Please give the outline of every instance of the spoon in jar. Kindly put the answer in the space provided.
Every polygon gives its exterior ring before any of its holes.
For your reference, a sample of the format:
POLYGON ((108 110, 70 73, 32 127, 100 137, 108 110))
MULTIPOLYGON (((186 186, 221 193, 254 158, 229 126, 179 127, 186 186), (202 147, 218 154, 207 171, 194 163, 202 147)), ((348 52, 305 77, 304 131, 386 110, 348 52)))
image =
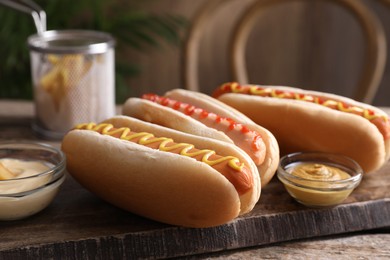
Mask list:
POLYGON ((13 8, 13 9, 27 13, 30 13, 34 21, 37 32, 40 34, 46 31, 46 14, 44 10, 37 4, 34 2, 30 0, 0 0, 0 4, 13 8))

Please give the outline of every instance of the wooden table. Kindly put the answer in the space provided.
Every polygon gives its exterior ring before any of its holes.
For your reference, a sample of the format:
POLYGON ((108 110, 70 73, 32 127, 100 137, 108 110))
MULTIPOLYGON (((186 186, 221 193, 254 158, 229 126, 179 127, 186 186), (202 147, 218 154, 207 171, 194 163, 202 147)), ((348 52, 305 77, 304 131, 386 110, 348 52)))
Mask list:
MULTIPOLYGON (((24 220, 5 222, 0 222, 0 259, 35 259, 39 258, 72 259, 111 259, 158 258, 181 257, 235 259, 281 258, 294 259, 303 257, 320 259, 331 258, 390 258, 390 162, 380 171, 364 178, 361 184, 343 204, 333 208, 321 209, 309 209, 294 202, 276 178, 264 189, 259 202, 251 213, 223 226, 204 229, 193 229, 171 226, 152 221, 121 210, 104 202, 84 189, 69 176, 52 204, 39 214, 24 220)), ((34 113, 32 104, 28 102, 0 101, 0 140, 19 139, 36 139, 30 128, 34 113)), ((59 142, 41 140, 59 148, 59 142)))

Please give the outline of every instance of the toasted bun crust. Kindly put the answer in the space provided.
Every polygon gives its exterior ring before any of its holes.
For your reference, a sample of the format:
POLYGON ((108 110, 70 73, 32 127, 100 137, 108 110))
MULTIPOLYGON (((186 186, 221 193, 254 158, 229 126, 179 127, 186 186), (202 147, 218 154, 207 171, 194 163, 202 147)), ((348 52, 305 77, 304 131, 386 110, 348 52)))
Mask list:
POLYGON ((249 129, 257 132, 261 135, 266 147, 266 155, 263 163, 257 166, 260 174, 262 187, 269 183, 276 171, 279 163, 279 147, 276 139, 272 133, 265 128, 257 124, 242 113, 230 106, 214 98, 202 93, 190 91, 182 89, 175 89, 166 93, 165 96, 182 102, 188 103, 205 110, 219 115, 225 117, 233 119, 235 122, 245 124, 249 129))
MULTIPOLYGON (((365 103, 359 102, 350 98, 334 94, 316 91, 300 89, 300 88, 287 87, 283 86, 275 87, 277 86, 271 86, 271 87, 279 89, 283 89, 298 93, 304 93, 315 96, 320 96, 349 104, 355 106, 365 109, 368 109, 373 111, 378 115, 380 115, 388 117, 389 115, 385 112, 379 108, 365 103)), ((390 158, 390 138, 388 138, 384 140, 385 152, 385 161, 388 161, 390 158)), ((368 120, 365 121, 370 123, 368 120)), ((390 131, 390 129, 387 130, 390 131)))
POLYGON ((126 126, 135 131, 151 132, 157 136, 172 137, 175 141, 191 143, 202 150, 207 147, 223 155, 227 153, 237 157, 245 163, 254 172, 254 185, 251 191, 240 197, 232 184, 221 174, 208 165, 190 158, 153 149, 127 141, 85 130, 72 130, 63 139, 62 148, 67 157, 67 168, 71 175, 85 187, 103 199, 121 208, 154 220, 170 224, 191 227, 209 227, 223 224, 230 221, 239 215, 249 212, 258 200, 260 195, 260 181, 257 175, 257 169, 245 153, 235 147, 226 143, 190 135, 127 117, 119 116, 105 121, 117 127, 126 126))
MULTIPOLYGON (((362 117, 332 109, 313 103, 298 100, 282 99, 267 97, 254 96, 234 93, 228 93, 220 96, 218 99, 242 112, 255 122, 265 127, 273 133, 278 141, 282 155, 283 154, 300 151, 319 151, 343 154, 350 157, 359 163, 365 172, 373 172, 382 166, 388 158, 389 154, 389 146, 388 142, 385 144, 383 137, 375 125, 371 123, 366 119, 362 117)), ((368 105, 335 95, 330 94, 287 87, 276 87, 274 88, 289 90, 299 93, 304 93, 326 97, 362 107, 367 107, 368 105)), ((370 109, 383 113, 385 112, 373 107, 369 106, 370 109)))

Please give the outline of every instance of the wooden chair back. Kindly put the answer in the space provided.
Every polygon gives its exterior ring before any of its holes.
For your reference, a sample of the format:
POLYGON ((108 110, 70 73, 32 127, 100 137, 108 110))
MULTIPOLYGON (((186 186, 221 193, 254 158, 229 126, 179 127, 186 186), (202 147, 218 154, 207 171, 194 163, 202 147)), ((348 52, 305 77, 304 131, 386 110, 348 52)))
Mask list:
MULTIPOLYGON (((359 0, 314 0, 315 1, 326 1, 330 3, 339 5, 352 14, 359 24, 364 36, 365 44, 364 62, 358 83, 352 97, 356 100, 371 104, 382 79, 386 62, 386 53, 387 49, 385 33, 382 25, 374 13, 359 0)), ((251 83, 248 77, 246 59, 246 50, 248 38, 254 27, 258 18, 271 7, 285 3, 295 1, 305 1, 312 2, 313 0, 257 0, 249 4, 238 20, 233 30, 230 45, 229 55, 232 79, 242 84, 251 83)), ((218 8, 233 0, 209 0, 198 12, 189 31, 184 48, 183 59, 183 70, 182 74, 184 87, 191 90, 199 91, 198 74, 199 48, 203 30, 218 8)))

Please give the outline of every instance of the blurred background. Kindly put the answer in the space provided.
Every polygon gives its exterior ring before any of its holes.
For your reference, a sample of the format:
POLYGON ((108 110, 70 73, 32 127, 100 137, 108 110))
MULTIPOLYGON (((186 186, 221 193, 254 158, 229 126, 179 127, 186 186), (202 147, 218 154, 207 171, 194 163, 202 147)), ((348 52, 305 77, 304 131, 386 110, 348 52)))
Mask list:
MULTIPOLYGON (((265 13, 257 21, 255 32, 250 35, 247 52, 248 73, 251 83, 277 85, 286 85, 335 93, 341 95, 350 96, 359 79, 364 61, 364 37, 356 20, 342 8, 331 4, 327 1, 290 1, 265 13)), ((116 101, 121 104, 128 96, 138 96, 143 93, 154 92, 161 94, 170 89, 184 87, 182 72, 183 66, 182 59, 186 36, 197 13, 209 0, 155 0, 131 1, 117 0, 35 0, 47 12, 47 29, 92 29, 110 32, 117 39, 116 54, 116 101)), ((36 32, 31 18, 28 14, 20 13, 6 7, 0 6, 0 60, 0 99, 31 99, 32 92, 28 50, 26 41, 28 36, 36 32)), ((226 4, 215 10, 209 22, 202 33, 199 56, 199 91, 209 94, 219 85, 232 79, 228 60, 229 47, 228 43, 232 27, 244 10, 256 0, 226 0, 226 4)), ((376 15, 382 24, 387 37, 390 33, 390 9, 385 0, 363 0, 362 2, 376 15)), ((390 68, 387 64, 372 104, 379 106, 390 105, 390 68)))

